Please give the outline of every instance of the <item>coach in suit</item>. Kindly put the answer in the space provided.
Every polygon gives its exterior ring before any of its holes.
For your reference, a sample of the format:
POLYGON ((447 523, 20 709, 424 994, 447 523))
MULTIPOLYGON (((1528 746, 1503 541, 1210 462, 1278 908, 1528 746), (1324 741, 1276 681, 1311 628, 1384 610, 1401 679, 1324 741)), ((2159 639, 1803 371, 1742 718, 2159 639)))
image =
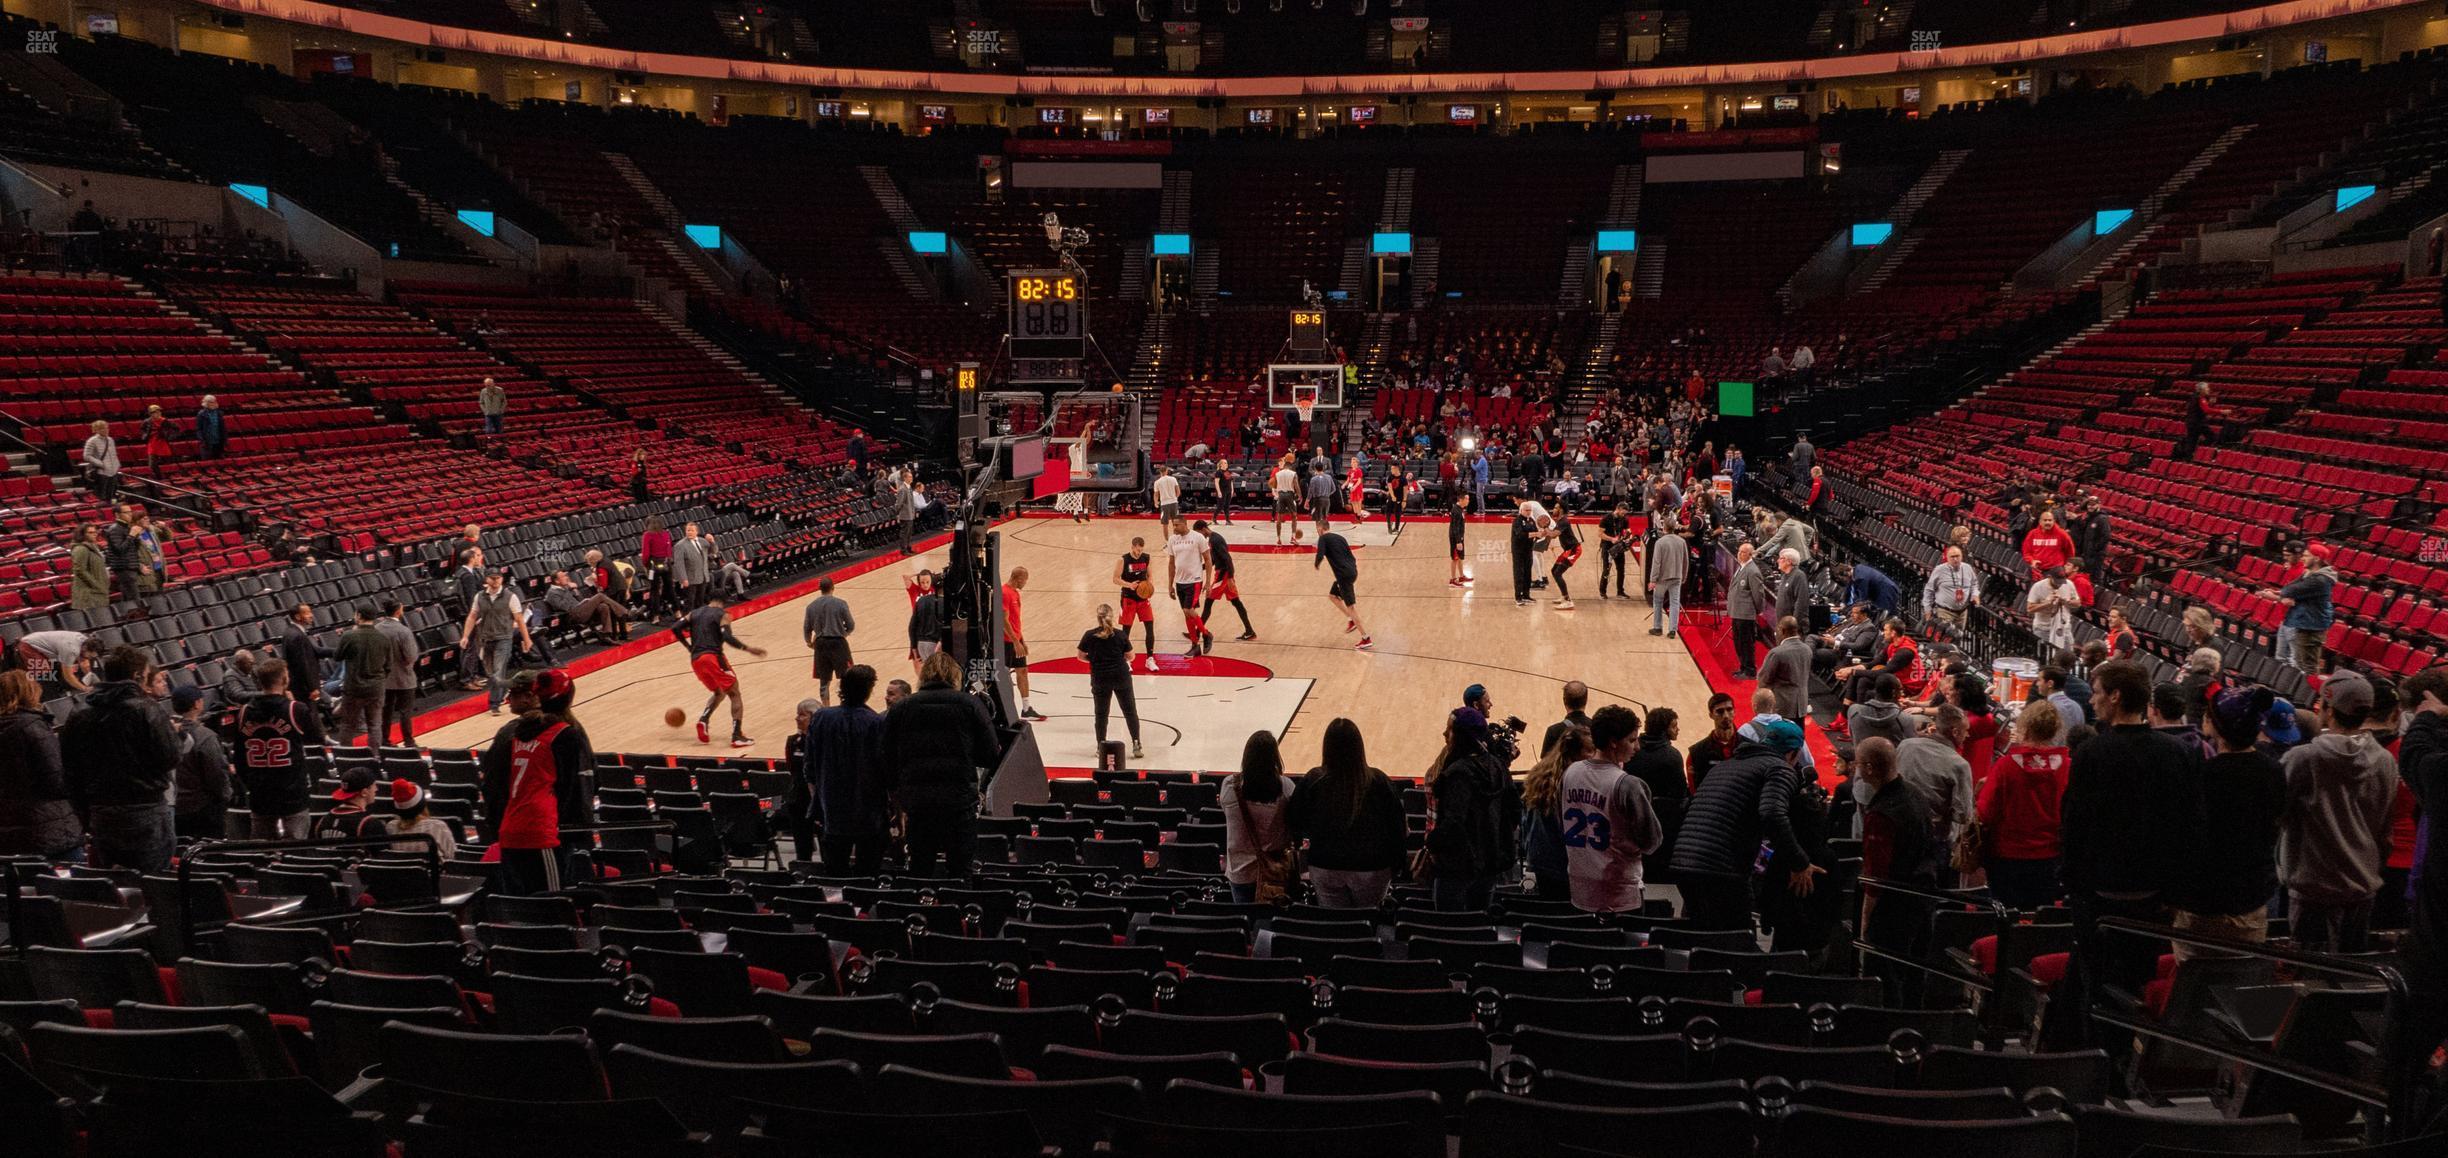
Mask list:
POLYGON ((672 562, 673 580, 680 590, 683 610, 692 610, 703 605, 710 587, 711 555, 708 542, 702 535, 698 524, 691 522, 684 527, 683 536, 672 544, 672 562))
POLYGON ((1754 546, 1745 542, 1736 549, 1736 566, 1727 594, 1727 609, 1737 661, 1736 679, 1756 679, 1756 650, 1759 638, 1759 617, 1777 602, 1778 594, 1761 569, 1754 546))
POLYGON ((1781 573, 1776 592, 1775 615, 1780 620, 1791 618, 1798 624, 1807 624, 1811 590, 1808 574, 1801 566, 1801 553, 1791 549, 1783 549, 1777 556, 1776 564, 1781 573))
POLYGON ((1781 617, 1778 624, 1778 642, 1760 666, 1759 686, 1775 693, 1778 715, 1799 722, 1807 719, 1813 653, 1809 642, 1801 636, 1800 622, 1790 617, 1781 617))

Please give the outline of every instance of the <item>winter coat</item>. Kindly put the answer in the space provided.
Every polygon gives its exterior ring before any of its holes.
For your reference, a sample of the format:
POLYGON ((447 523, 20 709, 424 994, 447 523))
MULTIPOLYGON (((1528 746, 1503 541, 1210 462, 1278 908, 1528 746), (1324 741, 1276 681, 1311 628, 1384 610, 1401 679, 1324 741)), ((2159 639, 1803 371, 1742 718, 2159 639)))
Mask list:
POLYGON ((124 680, 101 683, 88 697, 86 706, 71 716, 58 737, 69 791, 81 811, 92 806, 158 804, 165 802, 181 751, 166 705, 145 693, 136 683, 124 680))
POLYGON ((59 743, 47 714, 37 708, 0 713, 0 855, 51 857, 82 844, 83 829, 69 800, 59 743))

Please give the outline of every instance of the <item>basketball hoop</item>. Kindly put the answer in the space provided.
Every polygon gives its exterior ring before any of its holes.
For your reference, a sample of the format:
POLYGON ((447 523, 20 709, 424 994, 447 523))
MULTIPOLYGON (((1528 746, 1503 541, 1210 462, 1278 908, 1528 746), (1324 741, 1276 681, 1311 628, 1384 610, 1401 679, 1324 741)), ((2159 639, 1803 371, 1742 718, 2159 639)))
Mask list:
POLYGON ((1295 385, 1291 387, 1293 408, 1301 422, 1306 426, 1311 420, 1321 394, 1320 387, 1313 385, 1295 385))

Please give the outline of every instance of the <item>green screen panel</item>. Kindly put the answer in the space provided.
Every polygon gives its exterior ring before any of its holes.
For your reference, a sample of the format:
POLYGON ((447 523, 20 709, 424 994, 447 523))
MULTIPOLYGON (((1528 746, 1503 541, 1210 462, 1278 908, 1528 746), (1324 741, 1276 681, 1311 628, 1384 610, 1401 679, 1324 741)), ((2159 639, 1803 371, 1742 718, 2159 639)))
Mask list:
POLYGON ((1720 417, 1755 417, 1754 384, 1749 382, 1722 381, 1717 384, 1718 396, 1718 412, 1720 417))

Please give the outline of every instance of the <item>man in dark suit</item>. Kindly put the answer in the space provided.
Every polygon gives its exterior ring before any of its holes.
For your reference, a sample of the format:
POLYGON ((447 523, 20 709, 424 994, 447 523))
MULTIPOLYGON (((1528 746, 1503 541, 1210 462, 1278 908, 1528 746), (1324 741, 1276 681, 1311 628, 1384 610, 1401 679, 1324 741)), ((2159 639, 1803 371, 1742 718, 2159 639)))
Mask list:
POLYGON ((319 703, 323 700, 323 679, 321 663, 330 653, 315 643, 309 632, 314 622, 314 610, 310 603, 299 602, 281 626, 279 642, 280 652, 290 674, 290 686, 294 696, 303 701, 319 703))
POLYGON ((1562 696, 1566 714, 1563 719, 1551 725, 1544 734, 1539 751, 1541 758, 1551 751, 1567 731, 1573 728, 1588 728, 1590 720, 1586 712, 1590 690, 1582 681, 1575 680, 1564 683, 1562 696))
POLYGON ((1781 620, 1791 618, 1798 624, 1808 627, 1811 587, 1807 573, 1800 566, 1800 555, 1798 551, 1788 548, 1780 552, 1776 564, 1781 573, 1776 593, 1776 619, 1781 620))

